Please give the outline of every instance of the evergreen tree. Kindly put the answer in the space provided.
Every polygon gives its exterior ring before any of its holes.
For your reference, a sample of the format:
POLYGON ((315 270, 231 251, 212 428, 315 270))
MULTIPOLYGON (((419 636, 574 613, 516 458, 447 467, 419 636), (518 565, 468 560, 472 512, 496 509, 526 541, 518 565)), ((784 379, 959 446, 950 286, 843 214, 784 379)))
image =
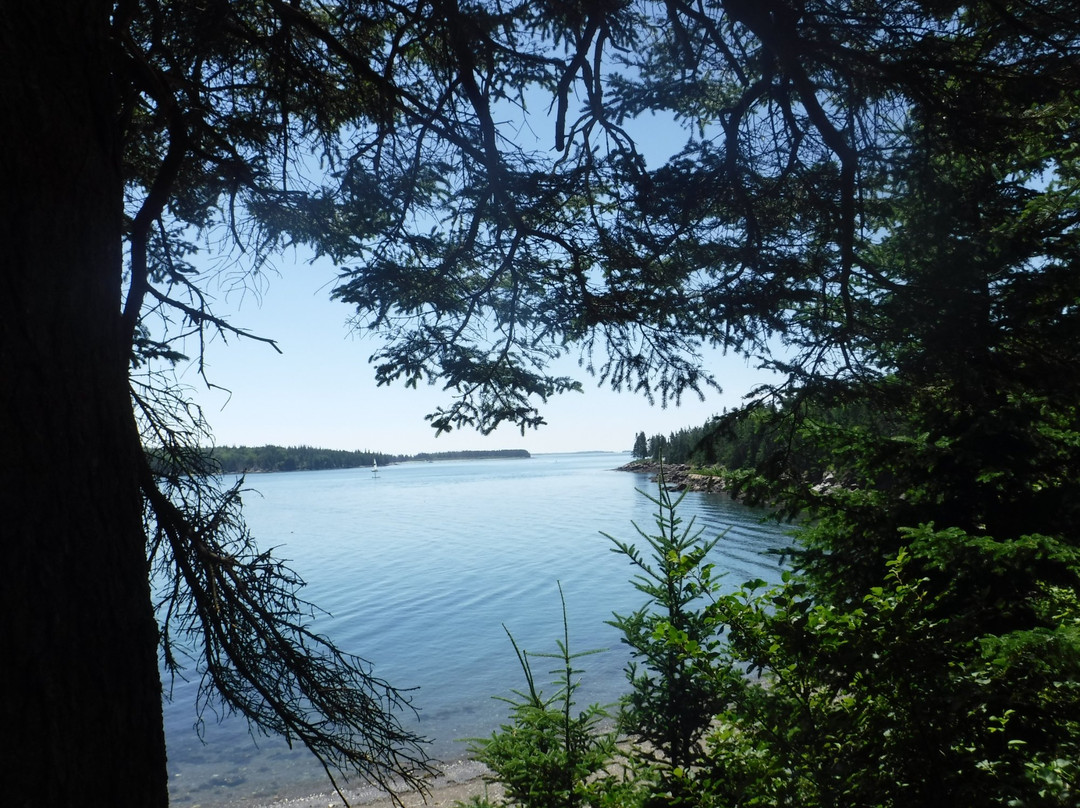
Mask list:
POLYGON ((648 456, 648 445, 646 436, 644 432, 639 432, 635 439, 632 454, 634 458, 643 459, 648 456))
POLYGON ((714 631, 701 606, 714 596, 717 586, 712 576, 712 565, 705 561, 721 537, 702 538, 703 529, 694 527, 693 519, 685 527, 676 512, 683 498, 673 499, 660 474, 657 497, 648 496, 657 509, 655 516, 656 533, 647 533, 635 523, 634 527, 648 549, 645 554, 634 544, 605 535, 615 544, 613 550, 628 559, 634 571, 632 585, 647 598, 645 604, 631 614, 615 614, 610 624, 619 630, 632 655, 626 674, 632 691, 623 699, 619 727, 637 741, 648 745, 663 762, 665 787, 672 785, 672 770, 687 770, 702 764, 702 738, 725 701, 723 677, 716 677, 710 650, 714 631), (685 653, 688 645, 701 650, 696 660, 685 653))
MULTIPOLYGON (((831 282, 796 308, 786 340, 800 350, 785 364, 793 374, 775 409, 742 413, 772 445, 764 454, 751 445, 738 465, 752 465, 753 473, 735 478, 758 496, 810 517, 793 575, 780 591, 720 599, 712 612, 715 629, 727 633, 733 659, 762 674, 767 687, 751 683, 718 718, 710 771, 700 779, 697 799, 778 805, 1073 804, 1080 705, 1076 688, 1080 573, 1075 511, 1080 423, 1077 368, 1076 114, 1078 75, 1059 59, 1077 51, 1076 26, 1062 27, 1064 6, 1045 4, 972 4, 940 18, 925 8, 916 50, 905 52, 908 71, 821 112, 819 146, 842 133, 835 174, 835 214, 845 222, 845 158, 860 191, 859 228, 837 240, 831 282), (879 100, 901 98, 890 140, 856 147, 879 100), (830 135, 828 115, 852 117, 830 135), (820 485, 829 469, 839 484, 820 485)), ((818 35, 839 33, 781 3, 768 3, 772 15, 742 18, 801 95, 806 62, 827 54, 835 70, 842 53, 818 35)), ((862 46, 902 42, 882 5, 862 46)))

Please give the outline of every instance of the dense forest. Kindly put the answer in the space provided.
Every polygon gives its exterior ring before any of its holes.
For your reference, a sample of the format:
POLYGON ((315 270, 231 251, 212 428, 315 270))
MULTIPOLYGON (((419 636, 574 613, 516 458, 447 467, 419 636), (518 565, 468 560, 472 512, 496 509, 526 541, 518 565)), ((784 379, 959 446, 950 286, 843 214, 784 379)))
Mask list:
POLYGON ((236 446, 216 446, 210 453, 211 460, 219 465, 221 472, 230 474, 235 473, 270 472, 339 469, 380 466, 411 461, 469 460, 489 459, 529 458, 527 450, 494 450, 456 451, 437 453, 421 453, 414 455, 393 454, 366 450, 334 450, 303 445, 284 447, 276 445, 264 445, 259 447, 236 446))
POLYGON ((435 453, 421 453, 403 458, 406 460, 419 461, 466 460, 507 459, 527 459, 531 457, 530 453, 523 449, 506 449, 504 450, 464 450, 435 453))
MULTIPOLYGON (((851 429, 868 427, 872 424, 865 408, 853 405, 843 408, 820 409, 796 414, 789 408, 772 405, 723 412, 699 426, 684 427, 664 435, 658 433, 648 437, 643 433, 638 433, 633 454, 636 458, 654 460, 661 458, 668 463, 724 470, 731 480, 744 479, 745 473, 786 465, 786 471, 819 481, 826 476, 850 477, 856 470, 841 468, 839 459, 805 438, 807 428, 851 429)), ((879 423, 879 436, 884 439, 894 439, 903 433, 900 425, 879 423)))
POLYGON ((285 447, 274 445, 265 445, 257 447, 237 446, 215 446, 210 455, 224 473, 272 472, 353 468, 399 462, 404 458, 384 453, 365 450, 333 450, 302 445, 285 447))

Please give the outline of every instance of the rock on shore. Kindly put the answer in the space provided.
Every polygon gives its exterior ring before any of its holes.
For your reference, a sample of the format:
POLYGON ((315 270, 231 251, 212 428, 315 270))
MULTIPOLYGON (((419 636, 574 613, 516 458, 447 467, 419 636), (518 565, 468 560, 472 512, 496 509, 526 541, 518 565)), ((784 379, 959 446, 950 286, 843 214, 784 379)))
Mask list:
POLYGON ((662 468, 666 488, 670 491, 681 491, 718 492, 724 490, 723 482, 720 477, 708 474, 694 473, 688 464, 663 464, 653 461, 635 461, 618 468, 622 471, 650 474, 652 482, 657 482, 662 468))

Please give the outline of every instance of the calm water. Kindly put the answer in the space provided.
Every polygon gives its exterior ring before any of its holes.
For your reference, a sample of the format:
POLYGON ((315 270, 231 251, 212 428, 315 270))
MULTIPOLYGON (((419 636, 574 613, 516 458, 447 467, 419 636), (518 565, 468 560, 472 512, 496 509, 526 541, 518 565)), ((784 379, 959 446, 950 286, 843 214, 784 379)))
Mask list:
MULTIPOLYGON (((374 672, 400 688, 415 687, 419 719, 405 716, 407 726, 433 740, 432 754, 445 761, 465 756, 465 738, 489 735, 506 717, 506 704, 491 698, 522 686, 519 666, 502 626, 506 625, 524 649, 553 651, 562 629, 557 583, 561 581, 567 602, 572 650, 610 649, 584 659, 582 702, 612 703, 624 689, 623 667, 626 658, 614 629, 604 624, 613 611, 629 612, 642 602, 628 580, 633 571, 600 531, 628 541, 638 538, 631 521, 652 533, 655 506, 634 489, 654 489, 647 476, 612 471, 629 456, 608 454, 537 455, 530 459, 402 464, 379 469, 377 478, 367 469, 251 476, 248 484, 259 492, 244 497, 248 522, 261 547, 274 547, 309 582, 304 595, 333 615, 315 625, 344 649, 374 662, 374 672)), ((326 777, 309 755, 270 738, 251 739, 243 719, 208 720, 201 742, 193 727, 195 685, 178 681, 164 709, 173 806, 248 805, 327 789, 326 777)), ((690 493, 679 510, 685 524, 693 516, 709 537, 723 533, 715 561, 732 587, 752 578, 779 579, 776 561, 764 551, 788 544, 784 528, 759 522, 760 514, 719 495, 690 493)))

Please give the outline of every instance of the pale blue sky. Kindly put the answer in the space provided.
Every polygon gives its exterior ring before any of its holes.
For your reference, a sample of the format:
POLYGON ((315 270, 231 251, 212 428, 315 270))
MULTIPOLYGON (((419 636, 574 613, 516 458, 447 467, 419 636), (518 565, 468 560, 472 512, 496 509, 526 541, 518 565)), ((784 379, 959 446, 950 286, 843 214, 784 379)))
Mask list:
POLYGON ((455 431, 436 438, 424 415, 450 400, 438 385, 407 389, 401 385, 377 387, 367 359, 377 348, 371 338, 359 338, 348 328, 349 307, 328 297, 336 272, 329 262, 313 265, 290 253, 276 259, 279 274, 269 276, 263 296, 209 290, 219 296, 215 312, 239 327, 278 341, 282 355, 263 343, 247 340, 214 341, 207 347, 206 362, 209 380, 232 391, 208 390, 193 367, 181 368, 181 381, 191 387, 194 399, 202 405, 218 445, 304 444, 337 449, 364 449, 405 454, 472 449, 524 448, 534 453, 592 450, 629 451, 637 431, 663 434, 703 423, 712 415, 739 404, 741 398, 763 376, 738 357, 714 355, 709 364, 725 388, 722 394, 709 393, 705 403, 688 396, 679 407, 650 406, 642 396, 602 389, 573 363, 563 371, 582 381, 586 392, 557 397, 541 408, 549 425, 522 434, 507 424, 488 437, 473 431, 455 431))

